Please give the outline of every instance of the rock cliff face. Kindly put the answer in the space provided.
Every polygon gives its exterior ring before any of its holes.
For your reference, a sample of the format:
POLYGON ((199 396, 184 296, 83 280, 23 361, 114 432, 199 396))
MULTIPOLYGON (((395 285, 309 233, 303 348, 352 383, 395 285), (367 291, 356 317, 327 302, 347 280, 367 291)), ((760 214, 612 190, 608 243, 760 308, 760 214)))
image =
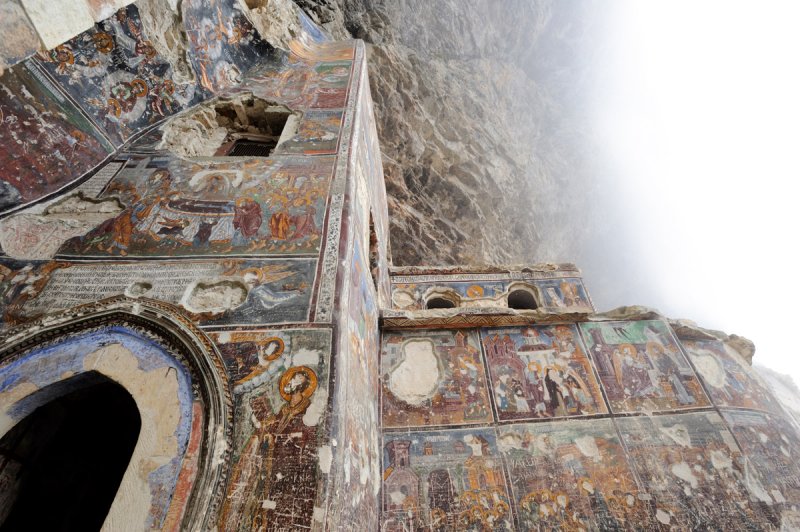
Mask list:
POLYGON ((558 6, 550 2, 505 2, 447 0, 428 2, 405 0, 302 0, 298 3, 336 38, 356 37, 367 41, 370 78, 383 157, 390 212, 393 261, 396 265, 516 263, 575 258, 586 233, 569 229, 588 225, 589 197, 580 177, 579 133, 572 124, 577 109, 570 103, 576 92, 571 81, 575 73, 553 65, 574 64, 565 54, 574 54, 585 28, 564 24, 558 6))

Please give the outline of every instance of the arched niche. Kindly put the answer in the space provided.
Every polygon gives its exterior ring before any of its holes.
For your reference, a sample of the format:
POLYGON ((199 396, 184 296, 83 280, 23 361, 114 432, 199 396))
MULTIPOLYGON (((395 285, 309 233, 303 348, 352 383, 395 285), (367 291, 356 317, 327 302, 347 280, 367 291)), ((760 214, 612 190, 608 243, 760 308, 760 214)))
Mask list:
POLYGON ((80 307, 9 330, 0 339, 0 438, 38 409, 84 385, 94 377, 112 381, 126 390, 135 402, 140 415, 141 427, 138 439, 102 529, 126 529, 199 530, 213 527, 227 473, 231 434, 232 403, 223 363, 212 342, 174 306, 151 300, 118 297, 80 307))
POLYGON ((453 289, 445 287, 434 287, 428 290, 427 290, 423 297, 424 304, 426 309, 441 309, 456 308, 461 305, 461 299, 458 293, 453 289))
POLYGON ((509 285, 506 297, 507 307, 518 310, 535 310, 539 308, 539 301, 542 300, 537 288, 531 284, 520 282, 516 282, 509 285))

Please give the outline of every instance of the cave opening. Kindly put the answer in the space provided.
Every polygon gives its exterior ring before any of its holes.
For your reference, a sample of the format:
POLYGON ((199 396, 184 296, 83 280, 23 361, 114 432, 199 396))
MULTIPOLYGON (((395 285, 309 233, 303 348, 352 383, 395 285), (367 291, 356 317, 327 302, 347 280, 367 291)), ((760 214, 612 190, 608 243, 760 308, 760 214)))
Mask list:
POLYGON ((0 531, 23 530, 71 531, 100 530, 113 502, 139 437, 141 419, 135 401, 125 388, 97 373, 85 380, 77 377, 43 389, 36 393, 56 398, 39 407, 8 432, 0 442, 0 531))

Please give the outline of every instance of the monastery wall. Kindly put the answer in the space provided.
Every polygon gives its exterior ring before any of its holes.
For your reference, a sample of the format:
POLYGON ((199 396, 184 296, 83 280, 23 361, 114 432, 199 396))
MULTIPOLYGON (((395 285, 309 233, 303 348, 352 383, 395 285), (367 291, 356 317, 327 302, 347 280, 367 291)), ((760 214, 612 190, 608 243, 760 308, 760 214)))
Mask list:
MULTIPOLYGON (((363 42, 330 40, 291 3, 275 2, 271 13, 230 0, 183 0, 173 18, 158 20, 149 2, 130 5, 53 49, 23 60, 0 75, 0 318, 0 438, 11 433, 40 408, 72 392, 110 381, 129 391, 141 417, 141 432, 106 521, 106 528, 258 530, 531 530, 794 529, 800 527, 800 438, 797 424, 750 366, 752 343, 634 306, 598 314, 577 267, 570 264, 499 267, 391 267, 383 170, 363 42), (185 58, 169 52, 168 38, 185 39, 185 58)), ((11 457, 0 464, 0 508, 13 508, 28 463, 11 457)))

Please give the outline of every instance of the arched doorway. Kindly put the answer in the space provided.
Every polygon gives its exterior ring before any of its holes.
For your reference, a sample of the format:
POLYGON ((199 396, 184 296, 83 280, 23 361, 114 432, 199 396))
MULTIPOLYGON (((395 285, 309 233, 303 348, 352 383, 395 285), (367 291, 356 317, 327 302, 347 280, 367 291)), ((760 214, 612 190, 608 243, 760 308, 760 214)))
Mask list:
MULTIPOLYGON (((221 357, 209 338, 174 306, 153 300, 116 297, 37 320, 0 333, 0 441, 12 450, 24 451, 13 435, 7 441, 2 439, 16 431, 34 430, 48 424, 36 418, 47 415, 50 408, 76 412, 73 422, 91 432, 113 424, 107 419, 116 415, 129 432, 120 439, 133 442, 133 448, 107 458, 124 470, 121 480, 117 477, 110 505, 95 512, 104 530, 130 529, 193 530, 212 527, 223 492, 215 487, 224 484, 229 465, 227 458, 232 438, 232 409, 230 389, 221 357), (139 428, 127 398, 126 392, 138 413, 139 428), (96 403, 108 402, 110 410, 96 403), (115 408, 129 414, 115 414, 115 408)), ((9 476, 0 469, 0 508, 11 507, 14 512, 24 511, 23 493, 5 489, 9 476), (6 492, 19 497, 19 509, 4 500, 6 492)), ((38 497, 39 512, 54 512, 51 498, 38 497)), ((65 530, 56 526, 26 527, 24 529, 65 530)), ((45 451, 63 459, 64 453, 55 447, 45 451)), ((66 429, 65 439, 84 437, 66 429)), ((47 450, 46 441, 37 444, 47 450)), ((51 473, 45 483, 53 481, 51 473)), ((110 435, 94 433, 102 438, 110 435)))
POLYGON ((0 440, 0 475, 6 480, 2 484, 0 519, 0 530, 100 530, 117 492, 139 436, 141 420, 134 398, 119 384, 96 373, 88 373, 51 386, 38 392, 56 397, 38 408, 19 423, 0 440))

